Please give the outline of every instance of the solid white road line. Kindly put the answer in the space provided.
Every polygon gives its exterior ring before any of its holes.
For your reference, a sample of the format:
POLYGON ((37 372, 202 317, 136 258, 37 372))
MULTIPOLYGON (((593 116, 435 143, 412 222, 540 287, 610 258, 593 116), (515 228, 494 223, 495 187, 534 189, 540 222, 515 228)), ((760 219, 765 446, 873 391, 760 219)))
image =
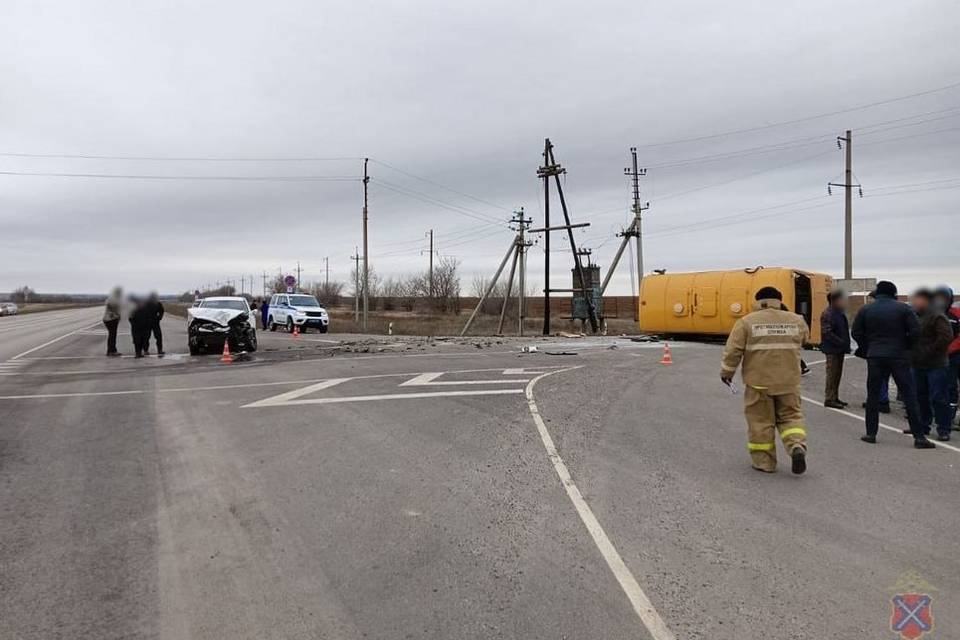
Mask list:
POLYGON ((87 325, 63 335, 60 336, 12 357, 10 360, 16 360, 53 344, 99 324, 101 323, 98 322, 91 325, 87 325))
MULTIPOLYGON (((800 396, 803 400, 824 408, 831 411, 856 419, 863 424, 864 416, 858 415, 849 411, 840 409, 835 409, 824 407, 823 403, 814 399, 804 396, 800 396)), ((951 450, 960 454, 960 447, 955 446, 948 443, 936 441, 935 443, 938 448, 943 448, 951 450)), ((899 434, 902 436, 906 436, 901 428, 894 427, 880 422, 878 427, 899 434)))
POLYGON ((604 559, 632 605, 634 610, 649 633, 653 640, 675 640, 675 637, 654 607, 627 566, 602 527, 573 480, 565 463, 559 454, 542 418, 534 398, 533 389, 538 381, 550 375, 573 370, 580 367, 571 368, 541 374, 529 382, 525 390, 528 406, 548 456, 568 496, 604 559))

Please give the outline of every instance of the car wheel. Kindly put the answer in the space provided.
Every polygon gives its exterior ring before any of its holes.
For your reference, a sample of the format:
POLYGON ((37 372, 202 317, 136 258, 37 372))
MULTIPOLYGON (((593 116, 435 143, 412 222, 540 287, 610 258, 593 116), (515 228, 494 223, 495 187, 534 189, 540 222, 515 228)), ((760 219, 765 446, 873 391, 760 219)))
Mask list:
POLYGON ((328 325, 320 325, 318 329, 318 331, 322 334, 327 333, 328 329, 328 325))
POLYGON ((257 337, 255 333, 251 333, 248 339, 247 344, 247 352, 256 352, 258 345, 257 337))
POLYGON ((287 331, 292 334, 294 329, 294 323, 292 319, 293 318, 288 318, 287 321, 287 331))
POLYGON ((268 317, 268 324, 269 330, 274 333, 277 329, 277 325, 274 321, 274 319, 272 315, 268 317))
POLYGON ((189 345, 189 352, 191 356, 196 356, 200 355, 200 350, 198 346, 190 344, 192 345, 189 345))

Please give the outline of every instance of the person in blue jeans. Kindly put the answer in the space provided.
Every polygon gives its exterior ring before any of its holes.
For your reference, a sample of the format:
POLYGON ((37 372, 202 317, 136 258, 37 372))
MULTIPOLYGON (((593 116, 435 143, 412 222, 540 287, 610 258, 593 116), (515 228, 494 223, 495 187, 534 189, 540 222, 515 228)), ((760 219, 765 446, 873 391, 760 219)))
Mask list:
POLYGON ((868 366, 866 415, 865 420, 866 433, 860 440, 875 445, 879 428, 879 405, 882 388, 891 376, 896 382, 905 406, 915 449, 932 449, 936 447, 924 434, 913 380, 910 371, 909 353, 918 340, 920 329, 917 316, 910 307, 896 299, 898 289, 892 282, 882 281, 877 284, 875 302, 863 307, 854 320, 852 334, 867 359, 868 366))
POLYGON ((946 316, 933 301, 933 293, 925 288, 914 293, 912 300, 914 309, 919 316, 920 335, 912 356, 917 389, 921 425, 924 435, 930 434, 932 424, 936 423, 937 441, 950 441, 953 411, 950 406, 950 385, 951 379, 948 356, 948 348, 953 339, 953 334, 946 316))

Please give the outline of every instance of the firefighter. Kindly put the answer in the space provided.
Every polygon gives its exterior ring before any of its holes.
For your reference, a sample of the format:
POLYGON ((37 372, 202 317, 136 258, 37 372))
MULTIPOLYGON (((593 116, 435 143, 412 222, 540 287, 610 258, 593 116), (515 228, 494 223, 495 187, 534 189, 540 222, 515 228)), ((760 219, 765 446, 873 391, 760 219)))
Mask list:
POLYGON ((778 431, 785 447, 791 458, 793 474, 803 474, 806 469, 806 434, 800 394, 800 352, 810 333, 802 316, 782 309, 782 293, 774 287, 763 287, 756 293, 754 311, 737 321, 726 343, 720 376, 723 382, 729 386, 742 360, 742 376, 744 384, 744 411, 748 427, 748 447, 754 468, 771 474, 777 468, 775 435, 778 431))

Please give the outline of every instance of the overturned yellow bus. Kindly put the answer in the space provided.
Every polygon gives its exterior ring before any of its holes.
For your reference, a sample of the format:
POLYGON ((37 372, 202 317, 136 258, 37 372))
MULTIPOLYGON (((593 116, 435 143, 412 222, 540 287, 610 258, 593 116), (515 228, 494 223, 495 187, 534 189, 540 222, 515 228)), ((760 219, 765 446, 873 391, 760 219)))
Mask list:
POLYGON ((765 286, 773 286, 782 292, 784 304, 791 310, 803 316, 810 328, 812 344, 820 344, 819 316, 827 304, 826 297, 832 286, 832 277, 825 274, 784 267, 771 268, 757 267, 738 270, 679 273, 656 273, 644 276, 641 287, 640 302, 640 328, 643 332, 671 335, 708 336, 727 336, 736 320, 752 310, 755 292, 765 286))

